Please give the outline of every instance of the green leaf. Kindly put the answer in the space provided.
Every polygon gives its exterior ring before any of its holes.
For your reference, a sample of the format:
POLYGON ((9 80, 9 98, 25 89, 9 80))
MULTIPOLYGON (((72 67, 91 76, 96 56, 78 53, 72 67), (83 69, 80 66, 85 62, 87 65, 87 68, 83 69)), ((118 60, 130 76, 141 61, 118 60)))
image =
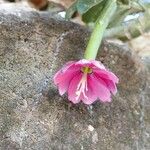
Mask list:
POLYGON ((77 3, 77 9, 80 14, 82 14, 86 13, 89 9, 98 4, 102 2, 102 1, 106 1, 104 0, 78 0, 77 3))
POLYGON ((104 1, 94 6, 85 13, 82 15, 82 20, 86 23, 88 23, 95 22, 101 13, 102 10, 105 2, 104 1))
MULTIPOLYGON (((95 22, 101 13, 102 10, 104 6, 107 1, 105 0, 78 0, 67 10, 66 17, 68 19, 70 19, 76 11, 82 15, 82 20, 86 23, 88 24, 93 23, 91 24, 95 23, 95 22)), ((126 16, 130 14, 137 13, 145 11, 144 10, 143 6, 139 2, 139 0, 117 0, 118 7, 116 12, 112 18, 108 27, 109 28, 117 26, 122 24, 126 16)))
POLYGON ((76 2, 74 3, 67 9, 66 14, 66 19, 70 19, 73 15, 76 11, 77 12, 81 14, 82 15, 85 13, 94 6, 102 2, 102 1, 106 1, 104 0, 76 0, 76 2))

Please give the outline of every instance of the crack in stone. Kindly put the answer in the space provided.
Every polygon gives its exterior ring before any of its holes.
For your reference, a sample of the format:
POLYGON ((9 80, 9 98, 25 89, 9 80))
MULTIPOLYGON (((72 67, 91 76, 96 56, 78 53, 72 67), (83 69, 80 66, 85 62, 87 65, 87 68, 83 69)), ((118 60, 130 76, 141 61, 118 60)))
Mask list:
POLYGON ((71 32, 68 31, 63 33, 58 37, 56 44, 57 44, 56 47, 54 54, 53 60, 52 60, 50 72, 52 73, 54 65, 57 59, 58 53, 59 55, 60 48, 63 42, 65 36, 66 36, 71 32))

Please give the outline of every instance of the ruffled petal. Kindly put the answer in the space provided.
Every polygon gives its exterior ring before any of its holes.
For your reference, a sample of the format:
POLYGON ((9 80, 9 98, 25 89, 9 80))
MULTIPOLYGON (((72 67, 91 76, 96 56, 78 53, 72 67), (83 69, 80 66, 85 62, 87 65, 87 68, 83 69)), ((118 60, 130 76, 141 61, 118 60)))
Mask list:
POLYGON ((93 60, 91 61, 92 65, 92 67, 94 70, 93 66, 94 66, 99 69, 105 69, 105 66, 99 61, 93 60))
POLYGON ((59 83, 59 80, 62 74, 70 67, 74 64, 74 61, 70 61, 68 62, 55 74, 53 80, 54 78, 54 82, 55 84, 59 83))
POLYGON ((79 103, 81 99, 80 98, 81 94, 77 99, 77 94, 76 93, 77 87, 82 77, 82 73, 81 72, 77 74, 74 76, 74 79, 73 77, 69 85, 68 92, 68 99, 74 103, 79 103))
POLYGON ((118 77, 113 73, 109 71, 105 70, 102 70, 98 69, 100 70, 95 69, 94 71, 93 69, 94 74, 97 74, 99 77, 113 81, 114 83, 118 83, 119 81, 118 77))
POLYGON ((80 67, 76 66, 75 67, 72 63, 72 66, 70 63, 70 65, 65 67, 64 69, 64 67, 55 74, 54 79, 54 83, 57 84, 64 81, 65 80, 70 76, 71 78, 71 75, 74 75, 74 73, 80 71, 80 67))
POLYGON ((57 83, 60 95, 63 95, 68 89, 70 81, 72 80, 74 76, 80 72, 80 70, 71 70, 73 71, 69 70, 64 73, 62 74, 59 74, 59 80, 58 81, 60 82, 57 83))
POLYGON ((91 62, 89 60, 83 59, 78 61, 74 64, 84 66, 85 65, 89 65, 91 62))
POLYGON ((67 62, 61 69, 63 73, 64 72, 69 69, 72 65, 74 65, 76 61, 71 61, 67 62))
POLYGON ((99 98, 102 102, 110 102, 111 100, 111 94, 108 88, 107 87, 107 86, 104 81, 99 78, 93 74, 93 76, 91 76, 91 82, 92 82, 94 86, 93 87, 95 91, 95 92, 99 98))
POLYGON ((112 93, 114 96, 117 92, 117 88, 116 85, 113 81, 109 80, 105 80, 104 78, 105 83, 106 83, 108 88, 112 93))
POLYGON ((96 93, 95 92, 95 86, 92 81, 91 79, 91 75, 88 75, 87 80, 87 85, 88 89, 85 93, 87 97, 86 99, 83 95, 82 98, 81 98, 83 102, 84 103, 88 105, 92 104, 93 102, 97 100, 97 98, 98 98, 96 93))
POLYGON ((74 65, 74 61, 70 61, 72 62, 69 62, 65 65, 64 65, 62 69, 57 72, 54 77, 54 82, 57 86, 58 84, 58 87, 60 95, 62 95, 68 90, 69 84, 71 80, 74 76, 76 74, 80 71, 80 68, 79 67, 75 67, 74 65))
POLYGON ((81 60, 75 63, 76 66, 79 66, 86 67, 86 66, 91 68, 92 69, 96 68, 99 69, 105 69, 105 67, 101 62, 94 60, 89 60, 91 61, 84 59, 81 60))

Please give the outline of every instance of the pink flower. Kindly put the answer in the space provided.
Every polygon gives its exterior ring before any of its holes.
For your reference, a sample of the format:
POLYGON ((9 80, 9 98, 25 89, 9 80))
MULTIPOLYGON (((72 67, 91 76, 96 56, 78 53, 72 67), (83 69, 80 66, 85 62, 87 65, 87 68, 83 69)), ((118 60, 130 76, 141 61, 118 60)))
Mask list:
POLYGON ((76 61, 78 62, 74 61, 69 62, 60 70, 55 74, 54 79, 54 83, 58 86, 60 95, 62 95, 66 92, 68 92, 68 99, 74 103, 78 103, 81 101, 86 104, 91 104, 98 99, 99 99, 103 102, 110 102, 111 100, 111 92, 113 95, 117 93, 116 83, 118 83, 118 77, 114 74, 106 69, 103 64, 98 61, 92 60, 88 60, 82 59, 84 60, 76 61))

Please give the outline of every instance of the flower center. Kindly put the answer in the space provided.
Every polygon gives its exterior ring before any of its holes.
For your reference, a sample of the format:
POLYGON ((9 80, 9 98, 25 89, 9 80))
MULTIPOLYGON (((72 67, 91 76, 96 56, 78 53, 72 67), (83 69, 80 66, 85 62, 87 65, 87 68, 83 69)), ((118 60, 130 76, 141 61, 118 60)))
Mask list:
POLYGON ((88 67, 82 67, 81 70, 83 73, 87 73, 88 74, 92 73, 92 69, 88 67))

